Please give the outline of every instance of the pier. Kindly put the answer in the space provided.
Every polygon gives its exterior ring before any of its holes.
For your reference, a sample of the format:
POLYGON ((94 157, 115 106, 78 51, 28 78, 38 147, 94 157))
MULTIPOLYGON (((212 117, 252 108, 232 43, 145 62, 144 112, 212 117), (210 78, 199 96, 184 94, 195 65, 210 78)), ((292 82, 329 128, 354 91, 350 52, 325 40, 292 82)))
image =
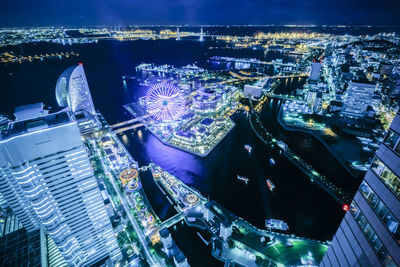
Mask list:
POLYGON ((205 245, 212 245, 212 255, 218 259, 226 263, 235 262, 244 266, 257 266, 254 258, 248 257, 251 255, 258 255, 264 262, 269 262, 272 266, 293 265, 299 262, 299 257, 306 255, 311 251, 318 263, 327 249, 327 243, 292 235, 284 234, 275 231, 259 229, 234 214, 219 204, 214 201, 209 201, 195 189, 187 185, 155 164, 151 163, 146 169, 152 171, 154 181, 160 189, 164 195, 170 197, 179 213, 166 220, 153 229, 148 236, 156 233, 163 228, 168 228, 183 220, 190 227, 201 229, 208 232, 212 238, 208 241, 198 233, 198 235, 205 245), (229 222, 227 227, 233 231, 227 236, 223 237, 221 233, 222 222, 227 221, 229 222), (181 196, 187 196, 188 194, 192 197, 187 201, 181 196), (222 250, 217 253, 216 246, 220 246, 222 250), (290 248, 287 246, 290 242, 290 248))

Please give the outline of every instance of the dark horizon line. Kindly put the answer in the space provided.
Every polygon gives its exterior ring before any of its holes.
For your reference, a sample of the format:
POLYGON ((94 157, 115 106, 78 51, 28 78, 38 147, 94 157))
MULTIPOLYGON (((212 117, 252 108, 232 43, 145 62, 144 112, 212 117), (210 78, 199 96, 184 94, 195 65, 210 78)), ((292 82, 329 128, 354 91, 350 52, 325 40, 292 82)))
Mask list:
POLYGON ((0 24, 0 29, 15 28, 90 28, 113 27, 278 27, 285 27, 289 28, 304 27, 363 27, 367 28, 372 27, 387 27, 396 28, 400 27, 400 24, 396 25, 392 24, 355 24, 350 23, 346 24, 124 24, 120 25, 116 24, 104 25, 87 25, 83 26, 75 25, 64 25, 30 26, 1 26, 0 24))

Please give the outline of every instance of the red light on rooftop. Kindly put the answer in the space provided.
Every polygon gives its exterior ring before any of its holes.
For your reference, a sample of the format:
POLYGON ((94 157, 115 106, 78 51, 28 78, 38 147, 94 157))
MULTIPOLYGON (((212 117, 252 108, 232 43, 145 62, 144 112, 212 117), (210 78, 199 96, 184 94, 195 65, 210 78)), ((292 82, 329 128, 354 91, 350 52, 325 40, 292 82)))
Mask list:
POLYGON ((78 65, 83 65, 83 63, 79 62, 78 65))
POLYGON ((349 209, 349 205, 347 204, 343 204, 342 207, 343 211, 347 212, 349 209))

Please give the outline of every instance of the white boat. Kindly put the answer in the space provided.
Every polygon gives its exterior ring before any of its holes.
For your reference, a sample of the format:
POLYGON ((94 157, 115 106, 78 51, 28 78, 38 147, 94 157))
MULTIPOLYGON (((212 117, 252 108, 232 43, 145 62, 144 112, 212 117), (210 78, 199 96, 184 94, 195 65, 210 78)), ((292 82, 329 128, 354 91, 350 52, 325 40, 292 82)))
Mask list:
POLYGON ((363 151, 370 152, 372 151, 369 147, 365 146, 362 148, 363 151))
POLYGON ((237 175, 237 179, 242 181, 246 183, 247 184, 249 180, 249 178, 243 176, 237 175))
POLYGON ((285 142, 281 141, 277 141, 277 145, 283 150, 286 151, 287 149, 287 144, 285 142))
POLYGON ((266 182, 268 187, 270 191, 273 191, 275 188, 275 186, 270 179, 267 179, 266 182))
POLYGON ((249 145, 247 143, 244 147, 250 154, 252 150, 252 147, 249 145))
POLYGON ((276 163, 274 159, 272 158, 271 157, 269 161, 270 165, 275 165, 276 163))

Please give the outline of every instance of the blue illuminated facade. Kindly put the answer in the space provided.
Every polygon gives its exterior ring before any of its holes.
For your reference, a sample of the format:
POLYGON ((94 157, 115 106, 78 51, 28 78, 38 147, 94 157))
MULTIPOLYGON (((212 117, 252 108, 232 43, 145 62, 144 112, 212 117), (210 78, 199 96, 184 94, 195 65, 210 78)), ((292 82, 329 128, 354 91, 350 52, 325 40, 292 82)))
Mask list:
POLYGON ((43 227, 50 236, 66 261, 71 266, 88 266, 110 259, 114 262, 121 258, 121 253, 102 199, 88 156, 87 149, 81 139, 77 124, 72 115, 69 111, 62 111, 57 113, 11 123, 8 129, 0 138, 0 191, 2 196, 6 201, 2 205, 9 205, 23 225, 29 232, 43 227))

